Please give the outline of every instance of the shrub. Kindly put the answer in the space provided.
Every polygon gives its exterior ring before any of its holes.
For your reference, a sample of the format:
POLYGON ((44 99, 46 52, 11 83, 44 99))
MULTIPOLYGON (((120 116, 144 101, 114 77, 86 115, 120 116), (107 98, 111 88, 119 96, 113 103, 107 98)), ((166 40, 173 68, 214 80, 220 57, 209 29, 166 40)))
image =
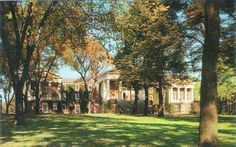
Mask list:
POLYGON ((145 103, 144 101, 138 101, 138 109, 137 114, 143 114, 144 113, 145 103))
MULTIPOLYGON (((105 113, 113 113, 128 114, 132 114, 133 104, 134 106, 134 100, 129 101, 123 100, 114 101, 110 100, 106 101, 107 100, 103 100, 100 108, 100 112, 105 113)), ((144 101, 138 101, 138 108, 137 113, 139 114, 143 114, 144 110, 144 101)))
POLYGON ((134 101, 131 101, 119 100, 117 104, 117 113, 131 114, 133 107, 133 103, 132 102, 134 101))
POLYGON ((108 113, 109 111, 109 101, 102 100, 101 103, 101 110, 99 110, 103 113, 108 113))
POLYGON ((81 112, 84 113, 88 112, 88 103, 89 93, 88 92, 84 90, 80 90, 79 93, 80 100, 81 112))
MULTIPOLYGON (((134 105, 134 100, 128 101, 123 100, 119 100, 117 106, 117 111, 118 109, 117 113, 130 114, 132 114, 133 107, 134 105)), ((138 105, 137 114, 143 114, 144 110, 144 101, 138 101, 138 105)))

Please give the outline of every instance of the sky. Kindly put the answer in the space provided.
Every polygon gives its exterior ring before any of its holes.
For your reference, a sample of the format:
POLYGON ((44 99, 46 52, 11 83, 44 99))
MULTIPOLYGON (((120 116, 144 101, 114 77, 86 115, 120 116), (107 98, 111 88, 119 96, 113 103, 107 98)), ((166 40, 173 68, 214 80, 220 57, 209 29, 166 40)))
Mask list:
POLYGON ((69 66, 65 65, 61 65, 59 69, 59 73, 58 74, 63 78, 79 78, 80 77, 78 73, 77 72, 72 70, 69 66))

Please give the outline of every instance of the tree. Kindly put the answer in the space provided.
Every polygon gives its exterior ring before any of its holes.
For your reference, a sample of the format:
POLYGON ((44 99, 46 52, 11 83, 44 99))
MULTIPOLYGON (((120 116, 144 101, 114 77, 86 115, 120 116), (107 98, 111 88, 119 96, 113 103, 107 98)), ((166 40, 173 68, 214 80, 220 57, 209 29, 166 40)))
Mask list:
POLYGON ((200 115, 200 128, 199 126, 200 132, 199 131, 200 138, 200 145, 207 146, 216 146, 218 141, 217 134, 218 133, 217 124, 218 119, 217 118, 217 110, 216 106, 217 90, 217 66, 218 54, 220 34, 220 27, 219 8, 216 3, 213 3, 215 2, 208 0, 210 1, 206 1, 205 6, 205 24, 204 22, 205 28, 205 36, 203 53, 202 62, 202 71, 201 94, 201 99, 200 106, 201 104, 200 115))
POLYGON ((75 91, 73 88, 69 87, 69 89, 65 91, 66 95, 65 101, 67 106, 73 106, 74 102, 76 101, 75 96, 76 92, 75 91))
POLYGON ((218 66, 217 64, 218 75, 217 80, 218 98, 230 98, 233 96, 232 95, 236 94, 235 73, 235 63, 236 61, 235 56, 234 54, 236 50, 235 49, 236 39, 234 34, 235 30, 234 25, 235 27, 235 21, 228 21, 232 19, 233 18, 228 17, 224 19, 223 18, 220 20, 224 21, 220 23, 222 24, 221 28, 221 36, 219 49, 218 66))
POLYGON ((58 63, 57 60, 58 62, 59 57, 61 57, 61 51, 63 51, 58 49, 60 48, 52 48, 48 45, 42 46, 42 44, 41 42, 38 48, 37 47, 37 52, 34 54, 32 59, 30 71, 30 75, 29 79, 31 84, 31 88, 34 90, 35 94, 35 113, 38 114, 39 112, 40 91, 40 87, 43 87, 45 82, 47 82, 48 74, 49 76, 50 71, 54 70, 55 71, 57 67, 58 63))
POLYGON ((119 70, 120 74, 119 80, 122 82, 122 86, 124 86, 128 88, 132 87, 133 88, 135 93, 135 98, 132 113, 133 115, 137 114, 138 107, 138 103, 139 97, 138 98, 139 91, 142 87, 142 81, 140 76, 139 73, 141 67, 138 65, 140 65, 138 61, 139 60, 133 51, 131 47, 130 49, 126 43, 125 47, 118 51, 118 52, 115 58, 115 64, 117 69, 119 70))
MULTIPOLYGON (((201 146, 217 146, 218 137, 217 136, 218 131, 217 126, 217 113, 216 109, 217 87, 217 83, 219 75, 219 60, 223 57, 221 53, 223 50, 222 46, 225 39, 221 37, 223 31, 225 26, 229 27, 221 22, 222 18, 220 18, 220 14, 227 14, 228 18, 233 17, 232 15, 234 11, 234 2, 226 0, 214 2, 216 1, 207 0, 209 1, 194 1, 189 7, 187 13, 188 19, 189 17, 190 26, 197 26, 202 25, 200 32, 203 34, 204 42, 201 43, 203 47, 202 55, 202 69, 201 92, 201 108, 200 117, 199 136, 200 142, 199 142, 201 146)), ((225 52, 227 54, 226 58, 232 58, 233 56, 229 54, 231 52, 225 52)), ((230 24, 232 21, 226 21, 230 24)), ((230 48, 226 47, 228 49, 232 51, 230 48)), ((201 40, 200 38, 196 40, 201 40)))
MULTIPOLYGON (((119 22, 119 25, 121 25, 122 39, 125 43, 124 42, 125 49, 130 48, 131 52, 139 55, 134 56, 140 64, 139 75, 142 79, 142 84, 145 91, 145 109, 144 113, 147 114, 148 100, 148 88, 158 82, 158 89, 160 106, 160 110, 159 112, 160 116, 164 116, 163 101, 163 88, 166 83, 165 78, 170 75, 176 75, 179 73, 183 73, 185 66, 183 55, 184 55, 184 51, 181 44, 182 39, 181 34, 178 27, 174 21, 169 20, 167 16, 168 7, 164 5, 159 1, 140 1, 136 0, 133 4, 129 10, 124 15, 119 22)), ((129 53, 131 55, 133 54, 129 53)))
POLYGON ((108 64, 108 54, 100 44, 90 36, 86 36, 83 43, 81 44, 77 44, 76 42, 68 41, 67 45, 68 45, 63 57, 66 63, 67 64, 73 68, 74 70, 78 72, 84 84, 83 90, 84 89, 83 95, 83 99, 85 99, 84 106, 80 106, 85 108, 87 107, 87 103, 89 100, 89 91, 87 82, 92 79, 93 79, 95 83, 97 81, 97 77, 100 72, 103 71, 104 67, 108 64))
POLYGON ((24 124, 23 107, 23 88, 28 75, 29 67, 32 56, 35 49, 38 44, 38 39, 42 32, 42 28, 44 27, 45 22, 52 11, 54 6, 56 2, 50 4, 46 4, 40 9, 36 9, 44 4, 29 2, 24 3, 14 2, 0 2, 0 15, 1 13, 0 21, 1 25, 0 30, 2 42, 2 46, 7 59, 7 64, 8 62, 10 76, 13 82, 13 86, 15 94, 16 102, 16 111, 15 120, 16 118, 15 124, 24 124), (36 20, 34 18, 36 13, 41 16, 40 19, 36 20), (33 28, 36 28, 34 32, 32 32, 33 28))

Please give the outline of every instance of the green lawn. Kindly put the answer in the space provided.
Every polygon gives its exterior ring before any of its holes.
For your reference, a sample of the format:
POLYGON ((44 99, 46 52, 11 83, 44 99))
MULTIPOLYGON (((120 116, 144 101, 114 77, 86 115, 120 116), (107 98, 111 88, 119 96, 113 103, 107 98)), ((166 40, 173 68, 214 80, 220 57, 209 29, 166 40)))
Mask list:
MULTIPOLYGON (((37 145, 60 146, 71 146, 78 145, 93 146, 136 145, 148 145, 153 146, 157 145, 174 146, 193 146, 197 144, 198 136, 198 116, 183 116, 180 118, 171 117, 159 118, 152 116, 145 117, 143 116, 132 116, 108 114, 94 114, 88 115, 41 115, 28 118, 26 122, 26 126, 20 127, 15 126, 12 124, 13 120, 6 116, 1 122, 1 138, 0 146, 28 146, 37 145)), ((236 116, 219 116, 219 132, 220 146, 236 146, 236 116)))

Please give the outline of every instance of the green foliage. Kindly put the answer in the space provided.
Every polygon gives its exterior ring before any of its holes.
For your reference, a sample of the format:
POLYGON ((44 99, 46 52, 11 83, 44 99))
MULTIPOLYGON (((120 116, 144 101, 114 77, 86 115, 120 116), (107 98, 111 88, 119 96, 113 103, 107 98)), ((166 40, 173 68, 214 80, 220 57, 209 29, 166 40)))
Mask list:
POLYGON ((200 81, 196 81, 194 87, 194 100, 200 101, 200 90, 201 82, 200 81))
POLYGON ((110 106, 108 101, 102 100, 101 103, 101 112, 104 113, 109 113, 109 110, 110 106))
POLYGON ((70 87, 69 87, 67 91, 66 89, 66 99, 65 99, 67 106, 72 106, 74 104, 75 100, 75 95, 76 93, 74 89, 70 87))
MULTIPOLYGON (((119 100, 117 104, 117 113, 119 112, 123 114, 131 114, 134 106, 133 103, 134 105, 134 100, 129 101, 123 100, 119 100)), ((143 114, 143 111, 145 106, 144 101, 138 101, 137 111, 136 114, 143 114)))
POLYGON ((229 99, 233 97, 236 93, 236 83, 235 85, 236 81, 236 78, 234 77, 230 79, 226 82, 228 83, 225 83, 218 87, 218 97, 226 98, 230 98, 229 99))
POLYGON ((134 102, 133 101, 119 100, 117 104, 117 108, 118 112, 120 112, 122 114, 131 114, 132 112, 133 104, 134 102))
MULTIPOLYGON (((229 70, 227 74, 227 72, 222 74, 222 71, 220 75, 222 75, 224 78, 220 81, 222 82, 218 82, 218 86, 217 93, 218 97, 223 98, 230 98, 228 99, 232 98, 232 96, 236 94, 236 77, 232 74, 234 73, 233 70, 230 70, 230 72, 229 70)), ((200 81, 196 81, 194 87, 194 100, 200 101, 200 89, 201 83, 200 81)))
MULTIPOLYGON (((133 103, 134 105, 134 100, 129 101, 125 100, 118 100, 116 104, 111 104, 110 101, 104 101, 106 100, 102 101, 101 110, 102 113, 115 113, 120 114, 118 113, 125 114, 131 114, 132 112, 132 110, 134 106, 133 103)), ((143 114, 144 106, 144 101, 138 101, 137 114, 143 114)))
POLYGON ((143 1, 135 0, 129 10, 122 16, 123 17, 118 18, 118 26, 120 30, 121 34, 121 38, 123 42, 124 47, 118 50, 118 53, 116 57, 116 66, 121 72, 121 78, 130 83, 136 81, 139 83, 149 83, 161 78, 165 77, 166 72, 173 75, 177 74, 182 75, 185 68, 185 64, 183 58, 184 52, 181 46, 181 42, 182 38, 178 27, 175 22, 170 20, 166 17, 166 13, 169 7, 164 5, 159 1, 148 1, 150 0, 143 1))

